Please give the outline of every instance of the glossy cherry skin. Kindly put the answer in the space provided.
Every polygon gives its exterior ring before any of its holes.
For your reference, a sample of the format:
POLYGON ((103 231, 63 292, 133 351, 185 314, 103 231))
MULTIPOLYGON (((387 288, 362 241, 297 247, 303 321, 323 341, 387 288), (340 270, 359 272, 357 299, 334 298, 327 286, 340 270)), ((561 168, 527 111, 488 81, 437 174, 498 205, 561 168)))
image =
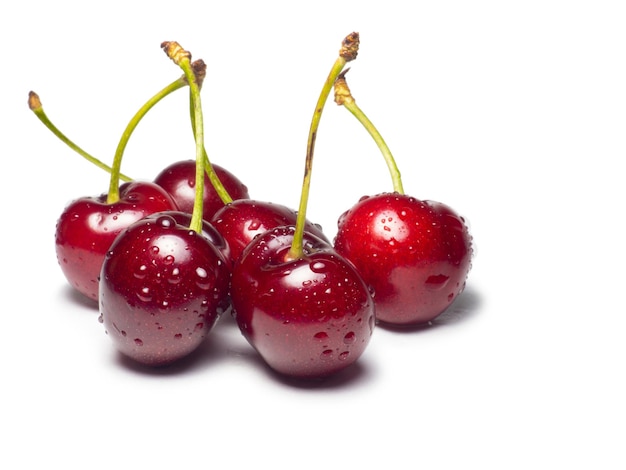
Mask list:
MULTIPOLYGON (((269 230, 279 226, 295 225, 297 217, 296 211, 284 205, 248 199, 241 199, 232 202, 217 211, 211 219, 211 223, 227 241, 231 251, 231 257, 233 264, 239 258, 246 247, 255 237, 269 230)), ((320 226, 307 221, 305 226, 305 230, 331 244, 320 226)))
POLYGON ((98 279, 105 255, 116 236, 131 224, 154 212, 177 209, 175 202, 165 190, 154 183, 135 181, 119 185, 120 198, 117 203, 108 204, 106 192, 96 197, 83 197, 74 200, 67 205, 57 221, 55 233, 55 246, 58 263, 70 284, 79 292, 90 299, 98 302, 98 279))
POLYGON ((138 363, 150 366, 162 366, 170 364, 188 355, 198 348, 228 305, 230 270, 223 256, 210 240, 185 226, 177 223, 175 217, 167 213, 145 218, 133 224, 120 234, 113 243, 103 263, 100 284, 100 307, 101 319, 109 336, 118 350, 138 363))
POLYGON ((336 253, 328 242, 305 232, 305 257, 293 260, 289 259, 288 254, 293 239, 294 227, 276 227, 260 235, 247 248, 233 269, 231 292, 234 316, 243 335, 273 370, 285 376, 306 379, 322 378, 344 369, 356 361, 363 353, 371 338, 375 321, 374 303, 367 286, 352 264, 336 253))
POLYGON ((463 218, 446 205, 431 201, 421 201, 409 196, 396 193, 385 193, 370 197, 365 197, 340 217, 334 246, 337 251, 351 261, 374 292, 377 320, 392 325, 417 325, 429 322, 442 313, 463 290, 471 266, 472 248, 472 239, 463 218))
MULTIPOLYGON (((171 164, 160 172, 153 181, 161 186, 172 196, 180 211, 192 213, 195 199, 196 165, 195 160, 183 160, 171 164)), ((213 164, 214 170, 230 196, 233 200, 249 198, 248 188, 231 172, 220 166, 213 164)), ((203 203, 203 216, 204 220, 210 220, 215 212, 225 205, 224 204, 211 183, 209 177, 205 174, 205 183, 203 203)))

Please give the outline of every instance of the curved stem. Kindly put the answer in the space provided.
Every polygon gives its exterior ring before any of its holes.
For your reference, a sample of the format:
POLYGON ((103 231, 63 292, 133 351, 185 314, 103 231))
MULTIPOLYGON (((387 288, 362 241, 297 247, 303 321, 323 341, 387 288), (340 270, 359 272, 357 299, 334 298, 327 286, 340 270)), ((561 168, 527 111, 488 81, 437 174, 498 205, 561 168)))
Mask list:
MULTIPOLYGON (((29 107, 40 121, 55 135, 68 146, 88 161, 100 168, 110 173, 112 172, 112 168, 88 153, 72 141, 55 126, 48 117, 43 109, 39 96, 34 91, 30 91, 28 101, 29 107)), ((132 181, 132 178, 121 173, 119 173, 119 178, 124 182, 132 181)))
POLYGON ((147 101, 135 114, 128 123, 121 137, 116 149, 112 166, 111 176, 107 199, 107 204, 116 203, 119 199, 119 178, 122 160, 123 155, 128 142, 133 132, 141 120, 153 106, 166 96, 175 91, 187 85, 187 80, 184 75, 161 90, 147 101))
POLYGON ((323 110, 334 83, 347 63, 356 59, 360 42, 360 38, 358 33, 354 32, 344 38, 338 57, 335 61, 324 84, 318 99, 312 118, 308 136, 304 175, 301 195, 293 241, 288 256, 292 259, 296 259, 300 258, 304 255, 303 244, 304 229, 306 220, 306 214, 310 189, 311 177, 315 144, 317 133, 323 110))
MULTIPOLYGON (((205 148, 207 147, 203 146, 203 154, 205 171, 210 181, 218 196, 225 205, 234 202, 232 198, 215 171, 212 171, 212 166, 205 148)), ((190 109, 192 128, 193 136, 196 137, 194 113, 195 115, 195 104, 193 94, 190 89, 190 109)), ((200 89, 203 81, 199 80, 199 87, 200 89)), ((197 72, 195 76, 198 76, 197 72)))
POLYGON ((404 191, 400 172, 393 156, 382 136, 374 125, 356 103, 346 82, 345 75, 348 71, 348 69, 337 78, 334 86, 335 90, 335 101, 338 105, 342 105, 357 118, 373 138, 383 155, 390 173, 392 180, 394 191, 400 194, 404 194, 404 191))
MULTIPOLYGON (((176 42, 163 42, 161 46, 168 56, 171 59, 183 70, 186 78, 189 85, 191 94, 190 101, 193 107, 193 120, 192 120, 196 145, 196 170, 195 181, 196 179, 194 204, 190 224, 190 229, 202 233, 203 215, 204 177, 206 169, 205 167, 204 132, 203 118, 200 93, 200 87, 191 62, 191 54, 185 50, 176 42)), ((214 173, 209 161, 209 171, 214 173)))

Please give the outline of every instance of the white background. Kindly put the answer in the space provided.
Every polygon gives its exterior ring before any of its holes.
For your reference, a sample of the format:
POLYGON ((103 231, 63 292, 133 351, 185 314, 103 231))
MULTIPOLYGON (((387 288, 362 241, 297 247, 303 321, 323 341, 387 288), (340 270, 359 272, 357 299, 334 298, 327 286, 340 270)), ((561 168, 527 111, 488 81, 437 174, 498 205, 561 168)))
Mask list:
MULTIPOLYGON (((360 468, 485 469, 625 468, 626 323, 624 301, 623 161, 626 155, 626 16, 620 1, 538 1, 230 2, 114 2, 24 1, 4 8, 0 18, 2 53, 0 81, 0 153, 2 160, 2 306, 1 310, 0 467, 7 469, 196 468, 356 469, 360 468), (298 206, 307 135, 314 105, 343 38, 354 30, 361 34, 361 50, 347 78, 357 101, 383 134, 401 169, 407 194, 447 203, 468 219, 478 248, 465 293, 431 328, 402 332, 378 328, 357 366, 327 382, 306 386, 279 379, 264 367, 230 320, 221 321, 197 356, 167 370, 145 371, 120 358, 98 320, 98 310, 72 293, 59 268, 54 253, 54 225, 67 201, 108 190, 108 175, 81 159, 44 128, 27 107, 28 90, 37 91, 50 118, 75 142, 109 163, 123 128, 139 105, 182 73, 160 50, 162 40, 175 40, 209 65, 202 94, 209 156, 245 180, 254 198, 298 206)), ((328 101, 318 134, 309 215, 333 237, 338 216, 362 195, 391 190, 391 183, 376 145, 348 112, 328 101)), ((139 126, 126 150, 123 171, 137 179, 150 179, 172 161, 194 157, 186 92, 180 91, 160 103, 139 126)))

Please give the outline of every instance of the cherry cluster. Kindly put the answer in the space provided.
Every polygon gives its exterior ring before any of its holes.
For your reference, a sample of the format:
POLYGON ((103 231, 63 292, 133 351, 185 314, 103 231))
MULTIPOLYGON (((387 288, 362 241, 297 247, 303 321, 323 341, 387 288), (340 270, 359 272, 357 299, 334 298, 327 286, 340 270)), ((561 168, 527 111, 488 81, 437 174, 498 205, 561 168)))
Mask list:
POLYGON ((251 199, 247 186, 228 170, 210 162, 205 147, 200 91, 207 72, 203 60, 191 61, 191 54, 175 42, 164 42, 161 46, 168 57, 183 70, 183 75, 152 97, 131 119, 119 142, 112 166, 108 166, 73 143, 48 120, 36 92, 29 93, 29 107, 55 135, 91 162, 110 173, 109 191, 100 195, 75 199, 65 207, 56 224, 55 243, 60 268, 72 287, 98 305, 104 329, 120 352, 145 366, 166 366, 197 350, 222 315, 231 313, 245 338, 273 371, 296 378, 323 378, 354 364, 366 349, 376 325, 409 326, 426 324, 442 313, 463 290, 471 266, 472 240, 464 220, 445 204, 417 199, 405 194, 395 161, 380 134, 354 101, 346 82, 346 64, 358 56, 359 33, 352 33, 345 38, 317 101, 309 132, 301 200, 297 210, 275 203, 251 199), (327 98, 334 89, 336 103, 350 111, 374 138, 389 167, 394 190, 364 197, 339 217, 337 234, 332 242, 319 226, 306 219, 316 133, 327 98), (152 181, 136 181, 120 172, 124 149, 138 123, 152 107, 171 92, 187 86, 190 93, 191 124, 195 141, 196 159, 177 161, 161 171, 152 181))

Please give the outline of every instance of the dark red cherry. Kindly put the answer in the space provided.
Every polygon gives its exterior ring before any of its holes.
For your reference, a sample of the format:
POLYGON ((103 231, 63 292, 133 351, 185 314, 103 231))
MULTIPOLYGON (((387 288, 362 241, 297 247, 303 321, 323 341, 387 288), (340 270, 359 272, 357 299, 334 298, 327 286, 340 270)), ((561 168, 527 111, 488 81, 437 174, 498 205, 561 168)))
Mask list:
MULTIPOLYGON (((160 172, 153 181, 165 189, 173 197, 180 211, 192 213, 195 195, 195 182, 196 162, 192 160, 183 160, 171 164, 160 172)), ((249 198, 248 189, 234 174, 222 167, 214 164, 213 168, 230 196, 233 200, 249 198)), ((215 212, 225 205, 215 190, 208 176, 205 174, 205 183, 203 203, 203 216, 204 220, 210 220, 215 212)))
POLYGON ((94 301, 98 301, 98 279, 105 255, 117 235, 131 224, 154 212, 177 209, 176 204, 165 190, 154 183, 136 181, 122 184, 119 188, 120 200, 114 203, 107 203, 107 193, 94 197, 83 197, 72 201, 64 209, 56 224, 55 239, 56 253, 59 264, 69 283, 79 292, 94 301))
POLYGON ((367 286, 355 268, 333 249, 326 241, 305 231, 303 240, 304 256, 292 260, 289 253, 294 237, 294 227, 277 227, 260 235, 251 242, 233 269, 231 293, 235 318, 244 336, 272 369, 283 375, 300 378, 321 378, 337 372, 354 363, 362 354, 370 340, 375 320, 374 304, 367 286))
POLYGON ((167 213, 147 217, 131 225, 115 239, 103 263, 100 284, 100 305, 101 319, 109 336, 119 351, 139 363, 151 366, 164 366, 191 354, 204 340, 221 314, 229 306, 229 290, 230 270, 220 251, 208 238, 184 225, 177 223, 177 216, 167 213))
MULTIPOLYGON (((212 224, 226 240, 231 250, 231 258, 234 264, 248 244, 257 236, 269 230, 279 226, 295 225, 297 217, 297 212, 289 207, 279 204, 248 199, 241 199, 232 202, 216 212, 211 220, 212 224)), ((305 225, 305 230, 325 241, 326 243, 331 244, 320 226, 307 221, 305 225)))
POLYGON ((463 290, 471 264, 472 250, 472 240, 464 219, 446 205, 431 201, 421 201, 409 196, 396 193, 385 193, 364 198, 340 217, 334 244, 336 250, 352 262, 364 279, 374 289, 377 321, 394 325, 415 325, 429 322, 442 313, 463 290))

